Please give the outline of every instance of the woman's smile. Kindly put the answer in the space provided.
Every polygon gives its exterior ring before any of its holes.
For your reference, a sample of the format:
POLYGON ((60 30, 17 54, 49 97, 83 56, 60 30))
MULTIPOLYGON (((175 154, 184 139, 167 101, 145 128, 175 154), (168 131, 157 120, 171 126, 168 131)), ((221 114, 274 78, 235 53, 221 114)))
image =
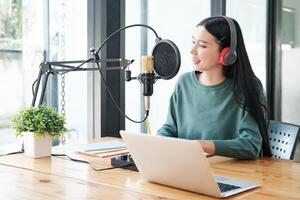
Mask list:
POLYGON ((201 61, 202 60, 196 59, 193 58, 193 63, 194 65, 198 65, 201 61))

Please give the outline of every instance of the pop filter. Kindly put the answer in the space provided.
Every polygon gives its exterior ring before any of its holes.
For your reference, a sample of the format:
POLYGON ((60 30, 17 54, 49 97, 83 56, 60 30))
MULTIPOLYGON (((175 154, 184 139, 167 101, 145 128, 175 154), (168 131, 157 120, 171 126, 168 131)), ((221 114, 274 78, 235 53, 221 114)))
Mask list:
POLYGON ((153 49, 152 54, 154 58, 154 69, 157 75, 163 79, 168 80, 168 79, 172 79, 178 73, 181 63, 180 53, 177 47, 172 41, 168 40, 159 40, 161 41, 157 42, 153 49))

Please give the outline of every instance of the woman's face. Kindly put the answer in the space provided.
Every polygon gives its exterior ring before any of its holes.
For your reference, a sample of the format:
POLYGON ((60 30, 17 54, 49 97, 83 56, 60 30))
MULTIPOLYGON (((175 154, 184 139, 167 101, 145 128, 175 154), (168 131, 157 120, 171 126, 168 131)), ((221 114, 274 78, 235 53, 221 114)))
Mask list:
POLYGON ((214 69, 222 67, 223 66, 219 63, 220 47, 215 37, 206 30, 204 26, 200 26, 198 27, 197 27, 192 37, 192 45, 191 52, 194 66, 196 71, 201 71, 201 72, 205 71, 214 70, 214 69))

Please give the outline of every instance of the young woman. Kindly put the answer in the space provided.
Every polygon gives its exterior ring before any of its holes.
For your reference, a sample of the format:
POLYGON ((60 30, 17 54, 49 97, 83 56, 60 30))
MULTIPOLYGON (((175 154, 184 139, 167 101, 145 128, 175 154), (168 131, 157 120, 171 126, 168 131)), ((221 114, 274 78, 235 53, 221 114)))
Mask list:
POLYGON ((182 138, 197 140, 201 143, 205 152, 218 155, 243 159, 255 159, 261 156, 271 156, 267 133, 267 113, 265 97, 261 83, 252 70, 245 47, 241 30, 239 25, 234 19, 222 16, 216 16, 205 19, 198 24, 192 38, 192 45, 191 52, 195 71, 189 72, 184 74, 178 79, 173 93, 170 99, 169 111, 166 122, 158 132, 159 135, 182 138))

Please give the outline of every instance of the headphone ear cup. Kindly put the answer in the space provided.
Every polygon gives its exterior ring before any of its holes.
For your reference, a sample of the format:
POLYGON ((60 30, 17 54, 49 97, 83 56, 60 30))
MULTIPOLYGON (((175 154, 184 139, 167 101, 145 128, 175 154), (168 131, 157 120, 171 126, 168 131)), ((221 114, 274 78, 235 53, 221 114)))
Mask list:
POLYGON ((230 50, 230 48, 228 47, 224 48, 223 48, 220 53, 219 58, 219 63, 223 65, 226 65, 226 57, 228 53, 230 50))

